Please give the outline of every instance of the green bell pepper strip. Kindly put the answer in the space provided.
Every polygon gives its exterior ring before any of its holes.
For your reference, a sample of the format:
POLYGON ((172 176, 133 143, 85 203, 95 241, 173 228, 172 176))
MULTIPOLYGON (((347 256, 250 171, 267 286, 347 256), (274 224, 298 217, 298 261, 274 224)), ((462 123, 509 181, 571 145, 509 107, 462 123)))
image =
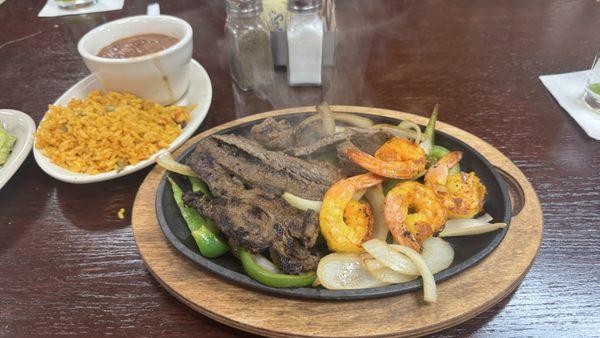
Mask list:
MULTIPOLYGON (((193 192, 198 193, 198 192, 202 193, 206 196, 211 197, 212 195, 204 181, 196 177, 188 176, 188 178, 191 184, 192 190, 193 192)), ((206 220, 206 225, 209 229, 209 230, 215 234, 219 234, 220 231, 214 222, 213 223, 210 219, 206 220)))
POLYGON ((312 271, 297 275, 291 275, 271 272, 265 269, 256 263, 249 252, 245 249, 239 248, 239 254, 242 265, 245 271, 249 276, 263 284, 272 287, 280 288, 293 287, 300 287, 312 285, 312 284, 316 278, 316 273, 312 271))
POLYGON ((437 121, 439 106, 440 105, 436 104, 433 110, 425 130, 424 134, 424 138, 430 140, 433 145, 434 143, 435 129, 435 125, 437 121))
MULTIPOLYGON (((206 228, 212 232, 214 234, 218 236, 218 235, 220 232, 220 231, 214 222, 211 222, 213 221, 209 219, 205 219, 205 224, 206 228)), ((225 242, 224 240, 223 242, 225 242)))
POLYGON ((433 144, 432 149, 429 155, 437 161, 438 160, 450 153, 450 151, 446 148, 442 146, 436 145, 434 145, 433 144))
POLYGON ((168 178, 172 188, 175 201, 179 208, 182 216, 186 222, 193 238, 194 238, 201 254, 206 257, 211 258, 219 257, 229 251, 229 248, 225 241, 212 230, 216 230, 216 226, 202 217, 196 209, 184 205, 183 200, 183 193, 181 189, 172 178, 168 178))
MULTIPOLYGON (((434 164, 435 163, 450 152, 447 148, 440 146, 435 144, 435 125, 437 121, 439 106, 440 105, 436 104, 424 132, 424 139, 420 146, 426 151, 427 158, 430 164, 434 164)), ((460 168, 459 164, 457 164, 449 169, 449 174, 454 174, 460 172, 460 168)))
POLYGON ((433 110, 425 130, 423 134, 424 138, 420 145, 426 154, 429 155, 432 150, 432 146, 434 145, 435 130, 435 126, 437 119, 439 107, 436 103, 433 110))
POLYGON ((188 176, 190 182, 192 187, 192 191, 195 192, 200 192, 209 197, 211 197, 212 196, 206 184, 200 179, 196 177, 188 176))

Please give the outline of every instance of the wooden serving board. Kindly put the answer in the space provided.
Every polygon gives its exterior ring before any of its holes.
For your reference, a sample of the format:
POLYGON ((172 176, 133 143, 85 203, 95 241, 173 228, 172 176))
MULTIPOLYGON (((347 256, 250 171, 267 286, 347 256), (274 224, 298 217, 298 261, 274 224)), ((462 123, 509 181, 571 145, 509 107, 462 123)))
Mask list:
MULTIPOLYGON (((156 218, 155 199, 157 186, 165 171, 157 166, 151 171, 143 182, 137 194, 132 213, 132 227, 137 246, 148 269, 167 290, 181 301, 201 313, 218 321, 245 331, 268 336, 331 337, 418 336, 442 330, 467 320, 493 306, 517 287, 531 266, 541 243, 543 228, 542 212, 536 193, 521 171, 505 156, 492 146, 474 135, 444 123, 438 122, 437 129, 455 137, 472 146, 520 187, 523 199, 521 211, 513 217, 505 238, 495 250, 483 261, 458 275, 438 284, 438 302, 433 304, 423 303, 422 291, 378 299, 354 301, 325 301, 283 298, 238 286, 204 270, 199 266, 179 253, 167 240, 161 231, 156 218)), ((199 140, 220 130, 266 117, 314 111, 314 107, 302 107, 254 115, 227 123, 204 132, 189 140, 176 154, 192 145, 199 140)), ((390 110, 350 106, 333 106, 333 111, 352 112, 410 120, 422 125, 426 124, 427 118, 390 110)))

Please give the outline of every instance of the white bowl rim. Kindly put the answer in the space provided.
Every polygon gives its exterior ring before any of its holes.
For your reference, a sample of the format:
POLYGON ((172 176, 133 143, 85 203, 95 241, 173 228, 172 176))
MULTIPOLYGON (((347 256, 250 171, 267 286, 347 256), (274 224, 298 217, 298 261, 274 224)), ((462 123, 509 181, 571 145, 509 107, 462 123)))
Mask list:
MULTIPOLYGON (((84 59, 88 59, 98 63, 113 64, 129 64, 146 61, 156 57, 165 56, 173 53, 178 50, 191 41, 193 34, 193 30, 190 24, 186 21, 177 17, 166 15, 149 16, 147 15, 140 15, 136 16, 132 16, 119 19, 108 22, 93 29, 86 33, 79 41, 77 47, 79 53, 84 59), (158 52, 140 56, 128 58, 116 59, 100 57, 91 53, 83 47, 83 44, 92 38, 96 32, 108 26, 124 22, 130 21, 135 19, 145 19, 149 20, 164 19, 171 20, 185 27, 185 35, 177 43, 164 50, 158 52)), ((160 34, 160 32, 148 32, 151 33, 160 34)))

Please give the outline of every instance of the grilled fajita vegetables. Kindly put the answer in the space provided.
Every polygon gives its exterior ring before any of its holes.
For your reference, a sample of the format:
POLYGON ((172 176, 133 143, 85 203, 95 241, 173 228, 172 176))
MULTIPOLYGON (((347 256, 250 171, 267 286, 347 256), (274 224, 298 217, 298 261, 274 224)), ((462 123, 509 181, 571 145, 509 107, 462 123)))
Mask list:
POLYGON ((251 277, 263 284, 268 286, 280 288, 287 287, 299 287, 308 286, 312 284, 316 277, 315 272, 311 271, 296 275, 292 275, 279 273, 275 273, 266 269, 255 261, 250 253, 245 249, 239 248, 239 254, 242 265, 246 273, 251 277))
POLYGON ((203 218, 195 208, 185 206, 183 202, 183 193, 181 189, 170 176, 169 181, 172 187, 174 199, 179 208, 182 215, 187 224, 192 236, 196 242, 201 254, 206 257, 211 258, 219 257, 229 251, 229 248, 225 241, 218 235, 216 226, 203 218))

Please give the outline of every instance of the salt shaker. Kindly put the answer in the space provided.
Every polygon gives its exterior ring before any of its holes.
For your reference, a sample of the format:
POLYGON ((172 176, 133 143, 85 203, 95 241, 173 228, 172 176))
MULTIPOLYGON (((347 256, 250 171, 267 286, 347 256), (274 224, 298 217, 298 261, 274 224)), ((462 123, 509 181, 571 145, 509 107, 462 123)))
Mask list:
POLYGON ((225 31, 229 60, 230 75, 239 88, 245 91, 261 86, 271 84, 274 75, 269 28, 261 17, 262 5, 262 0, 226 0, 227 19, 225 25, 225 31))
POLYGON ((320 14, 322 5, 322 0, 288 0, 287 40, 288 50, 288 64, 287 69, 288 83, 290 86, 303 85, 322 85, 322 80, 323 39, 324 31, 324 25, 323 20, 320 14))

